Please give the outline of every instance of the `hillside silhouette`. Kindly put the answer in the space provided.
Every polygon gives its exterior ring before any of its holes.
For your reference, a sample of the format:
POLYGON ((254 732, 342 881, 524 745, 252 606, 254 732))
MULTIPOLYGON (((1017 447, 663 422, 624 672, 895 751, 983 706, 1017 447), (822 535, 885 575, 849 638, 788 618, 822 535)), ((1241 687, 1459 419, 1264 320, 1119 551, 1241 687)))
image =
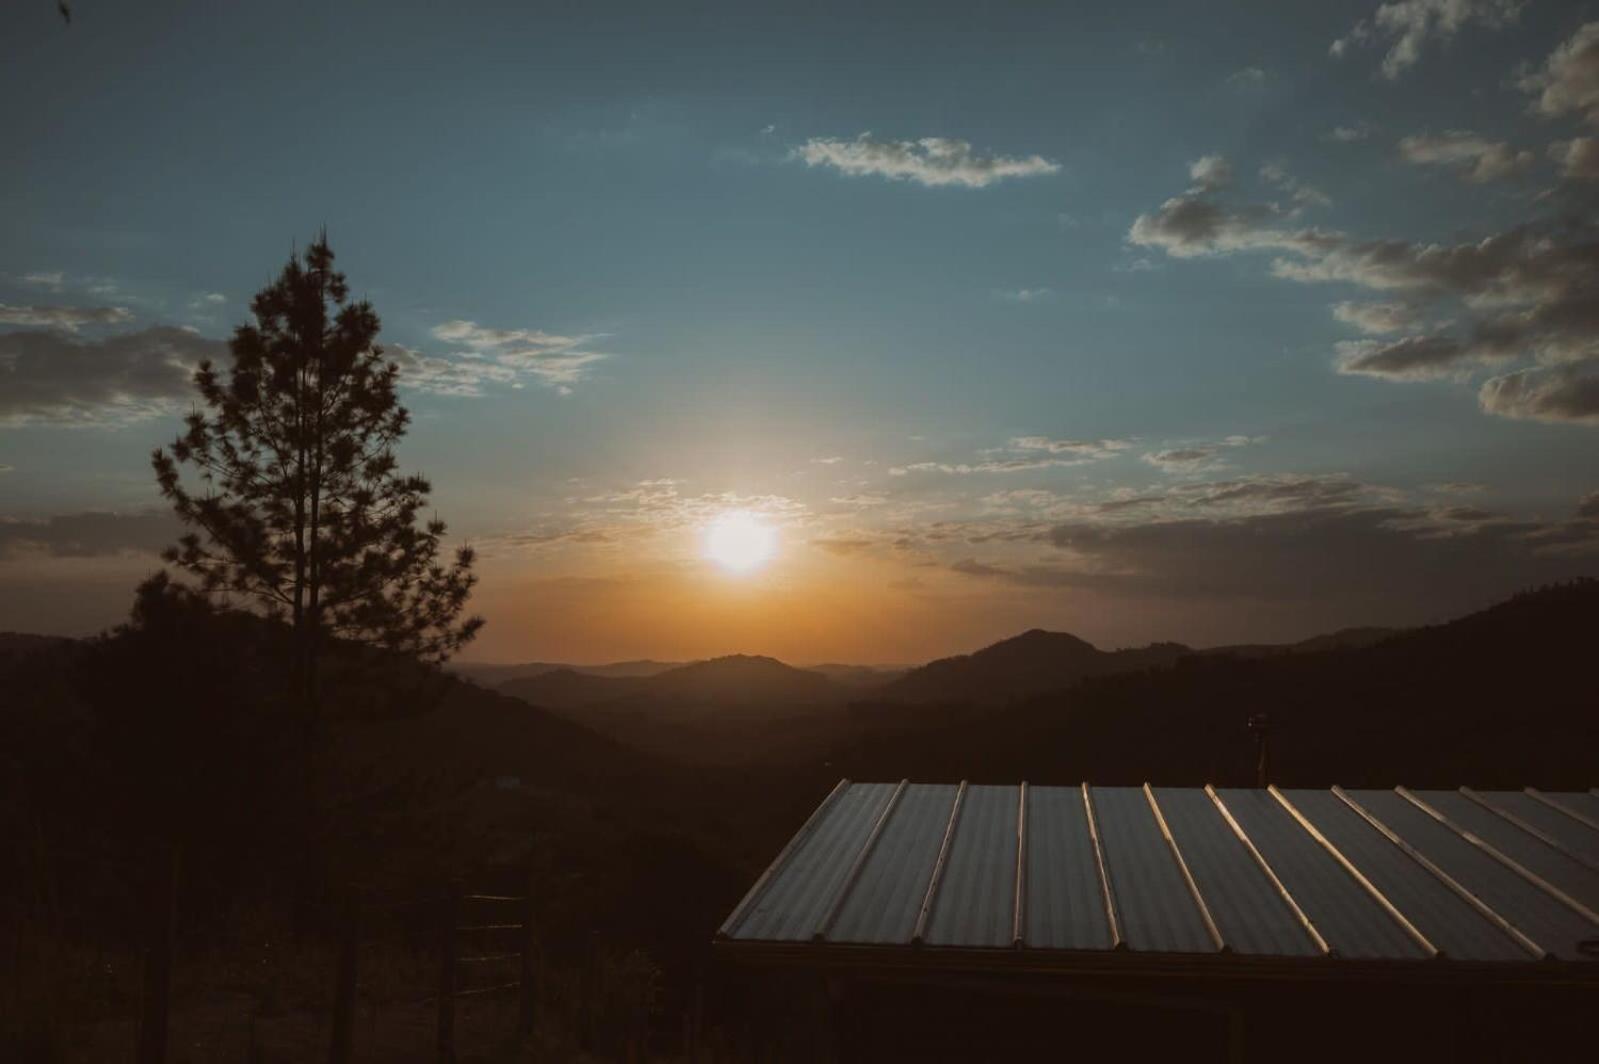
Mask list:
POLYGON ((1599 609, 1599 581, 1585 580, 1533 591, 1453 622, 1388 635, 1374 641, 1362 638, 1309 641, 1310 649, 1262 655, 1257 648, 1186 654, 1166 668, 1088 678, 1069 690, 1035 696, 998 708, 952 698, 933 708, 882 701, 855 704, 850 717, 858 729, 834 750, 841 774, 859 778, 1033 780, 1042 783, 1252 783, 1255 753, 1246 725, 1252 714, 1270 714, 1273 781, 1298 786, 1361 785, 1589 788, 1599 776, 1599 721, 1591 646, 1599 609))
POLYGON ((1064 689, 1088 677, 1169 666, 1192 650, 1178 643, 1156 643, 1143 648, 1106 652, 1071 634, 1033 629, 968 655, 939 659, 911 671, 881 688, 877 696, 888 701, 918 702, 960 700, 991 702, 1064 689))

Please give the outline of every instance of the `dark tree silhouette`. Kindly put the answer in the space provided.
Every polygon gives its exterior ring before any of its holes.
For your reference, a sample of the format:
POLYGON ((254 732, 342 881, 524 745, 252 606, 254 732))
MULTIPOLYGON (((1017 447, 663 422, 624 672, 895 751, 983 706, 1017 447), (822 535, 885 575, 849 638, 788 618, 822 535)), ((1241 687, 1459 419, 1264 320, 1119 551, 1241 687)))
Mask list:
POLYGON ((185 433, 152 457, 160 487, 182 520, 193 527, 164 557, 198 577, 200 589, 221 600, 245 605, 291 626, 294 685, 311 713, 317 708, 319 667, 332 642, 363 644, 438 664, 473 637, 483 621, 462 614, 475 579, 472 549, 462 546, 448 564, 439 560, 443 521, 418 521, 431 487, 421 476, 399 474, 394 449, 410 420, 396 393, 397 369, 376 343, 380 322, 369 302, 352 302, 324 234, 301 255, 292 256, 278 278, 253 298, 253 323, 238 327, 230 343, 233 365, 225 372, 203 362, 193 377, 204 406, 187 416, 185 433), (198 483, 186 486, 181 467, 190 467, 198 483))

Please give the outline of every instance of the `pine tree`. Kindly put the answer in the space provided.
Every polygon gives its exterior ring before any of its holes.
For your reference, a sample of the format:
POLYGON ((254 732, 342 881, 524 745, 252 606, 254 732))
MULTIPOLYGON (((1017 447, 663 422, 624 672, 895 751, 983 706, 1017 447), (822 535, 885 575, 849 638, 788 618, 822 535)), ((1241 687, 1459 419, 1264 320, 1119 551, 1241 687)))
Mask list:
POLYGON ((232 366, 225 370, 203 362, 193 378, 203 404, 186 418, 186 431, 152 458, 160 489, 190 530, 165 554, 166 560, 194 574, 202 591, 290 624, 293 682, 309 711, 316 712, 321 664, 333 641, 366 645, 440 663, 474 636, 483 620, 461 616, 475 580, 472 549, 462 546, 449 563, 439 560, 443 521, 418 521, 431 489, 424 477, 400 474, 394 451, 410 420, 396 393, 398 370, 376 343, 380 322, 369 302, 353 302, 324 234, 252 300, 252 323, 239 326, 230 342, 232 366), (179 468, 189 466, 196 483, 186 484, 179 468))

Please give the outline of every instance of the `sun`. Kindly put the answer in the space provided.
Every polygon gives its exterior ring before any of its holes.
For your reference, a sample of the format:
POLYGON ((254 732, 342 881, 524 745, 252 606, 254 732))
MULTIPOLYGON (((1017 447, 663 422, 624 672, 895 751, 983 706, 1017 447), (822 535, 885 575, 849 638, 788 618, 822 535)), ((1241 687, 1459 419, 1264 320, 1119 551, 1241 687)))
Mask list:
POLYGON ((743 573, 757 568, 769 560, 775 552, 777 544, 776 531, 749 511, 727 511, 716 517, 706 529, 704 540, 704 556, 729 571, 743 573))

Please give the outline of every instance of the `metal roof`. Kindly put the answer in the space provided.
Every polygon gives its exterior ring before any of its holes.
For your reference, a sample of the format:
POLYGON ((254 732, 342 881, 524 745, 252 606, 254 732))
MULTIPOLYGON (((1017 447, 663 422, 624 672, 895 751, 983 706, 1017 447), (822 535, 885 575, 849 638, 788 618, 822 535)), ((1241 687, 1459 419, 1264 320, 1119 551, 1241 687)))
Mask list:
POLYGON ((723 946, 776 949, 813 958, 830 952, 1010 956, 1063 963, 1100 957, 1216 959, 1216 963, 1281 962, 1332 971, 1339 961, 1384 962, 1486 964, 1599 976, 1599 928, 1599 792, 1578 793, 1376 790, 1251 789, 858 783, 839 782, 729 916, 717 934, 723 946))

